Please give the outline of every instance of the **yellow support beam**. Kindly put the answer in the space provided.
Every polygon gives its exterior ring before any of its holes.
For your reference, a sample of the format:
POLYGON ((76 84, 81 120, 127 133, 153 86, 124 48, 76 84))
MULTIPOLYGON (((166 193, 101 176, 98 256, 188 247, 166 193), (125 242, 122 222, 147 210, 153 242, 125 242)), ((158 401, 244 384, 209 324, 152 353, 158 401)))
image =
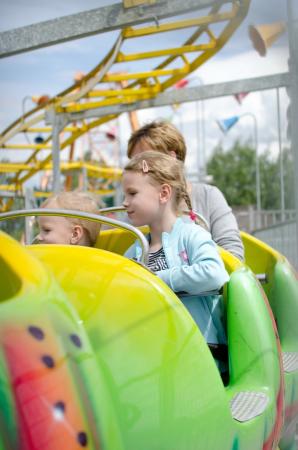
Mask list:
MULTIPOLYGON (((95 190, 91 190, 92 193, 97 194, 103 196, 110 195, 114 195, 116 190, 112 189, 97 189, 95 190)), ((12 192, 18 192, 19 190, 16 186, 10 185, 0 185, 0 199, 1 197, 1 191, 12 192)), ((54 193, 50 191, 33 191, 33 196, 36 198, 44 198, 48 197, 54 193)))
POLYGON ((158 69, 145 72, 128 73, 122 74, 108 74, 103 77, 103 82, 118 82, 126 80, 146 79, 150 77, 181 75, 185 75, 187 70, 179 68, 177 69, 172 69, 158 70, 158 69))
POLYGON ((199 44, 200 45, 188 45, 182 46, 178 48, 172 48, 154 51, 146 52, 131 54, 126 54, 120 53, 117 58, 117 62, 123 62, 136 61, 142 59, 146 59, 164 56, 174 55, 175 56, 180 56, 186 53, 192 53, 210 49, 215 47, 216 42, 214 39, 212 42, 199 44))
MULTIPOLYGON (((45 116, 51 109, 55 114, 77 112, 109 106, 130 104, 155 97, 194 71, 223 47, 245 17, 251 0, 214 0, 210 7, 195 11, 190 19, 180 20, 160 20, 156 25, 131 27, 122 30, 113 47, 98 65, 78 81, 57 95, 49 99, 46 104, 39 105, 24 114, 0 134, 0 160, 6 158, 10 150, 26 150, 31 153, 28 157, 26 152, 24 161, 0 164, 0 173, 15 173, 9 186, 14 186, 17 193, 26 181, 42 170, 51 170, 52 153, 44 153, 43 150, 51 150, 52 126, 45 126, 45 116), (190 37, 173 48, 169 46, 171 39, 156 40, 156 34, 188 29, 190 37), (125 52, 127 39, 137 39, 136 43, 143 51, 136 53, 125 52), (26 133, 45 133, 44 143, 29 143, 26 133), (131 62, 132 70, 129 74, 119 73, 119 63, 131 62), (138 72, 138 67, 146 67, 150 69, 138 72), (161 61, 155 67, 156 60, 161 61), (124 81, 122 89, 118 87, 124 81), (220 27, 212 26, 219 23, 220 27), (146 59, 146 65, 141 62, 146 59)), ((82 120, 75 124, 68 124, 60 135, 60 147, 61 151, 70 146, 80 137, 95 128, 117 117, 120 113, 115 113, 98 118, 82 120)), ((105 177, 96 164, 91 167, 84 166, 89 177, 105 177)), ((123 0, 124 7, 131 7, 154 2, 149 0, 123 0)), ((83 166, 77 167, 75 161, 73 166, 61 162, 61 171, 81 170, 83 166)), ((119 179, 121 171, 119 173, 108 174, 115 180, 119 179)), ((9 199, 4 207, 11 208, 13 199, 9 199)), ((185 34, 177 33, 178 37, 185 34)))
POLYGON ((57 108, 57 112, 79 112, 92 109, 119 104, 126 104, 133 103, 137 101, 145 100, 153 97, 148 92, 148 94, 129 96, 131 97, 114 98, 110 98, 97 102, 91 102, 80 104, 74 104, 61 108, 62 107, 57 108))
POLYGON ((154 86, 150 86, 136 89, 126 89, 104 90, 94 90, 87 94, 88 98, 103 97, 128 97, 133 95, 134 96, 141 96, 151 94, 151 95, 155 95, 160 92, 158 88, 155 84, 154 86))
POLYGON ((23 163, 0 163, 0 173, 17 173, 18 171, 27 170, 29 166, 27 164, 23 163))
POLYGON ((18 191, 20 187, 14 184, 13 185, 11 184, 0 184, 0 191, 14 191, 14 192, 18 191))
MULTIPOLYGON (((108 115, 97 119, 92 122, 88 123, 88 130, 95 128, 117 117, 117 115, 108 115)), ((16 182, 20 184, 24 183, 34 175, 38 171, 31 169, 24 175, 19 173, 12 181, 12 183, 16 182)), ((63 142, 61 144, 61 150, 68 147, 73 142, 85 133, 85 131, 79 130, 73 134, 63 142)), ((51 162, 51 153, 42 162, 43 166, 44 165, 51 162)), ((36 157, 36 155, 33 155, 26 161, 29 162, 33 160, 33 156, 36 157)))
MULTIPOLYGON (((60 167, 60 171, 78 170, 82 170, 84 168, 88 171, 95 173, 97 177, 117 179, 121 179, 120 178, 122 174, 122 170, 118 168, 114 167, 105 167, 96 165, 91 163, 79 161, 72 162, 61 162, 60 167)), ((17 163, 0 163, 0 173, 15 173, 19 171, 30 170, 32 169, 37 170, 52 170, 52 163, 43 164, 45 162, 36 162, 31 164, 17 163)))
MULTIPOLYGON (((97 190, 91 190, 92 193, 95 194, 102 196, 113 195, 115 194, 115 190, 113 189, 99 189, 97 190)), ((32 195, 36 198, 45 198, 49 197, 54 193, 50 192, 38 191, 34 191, 32 195)), ((0 191, 0 195, 1 197, 1 193, 0 191)), ((1 186, 0 188, 1 190, 1 186)))
POLYGON ((39 150, 51 150, 52 148, 52 146, 43 144, 6 144, 1 146, 3 149, 20 150, 34 150, 32 149, 39 150))
MULTIPOLYGON (((33 128, 29 128, 24 131, 24 133, 51 133, 52 131, 52 127, 35 127, 33 128)), ((77 131, 78 127, 79 128, 81 127, 73 126, 68 126, 64 128, 63 132, 72 132, 77 131)))
POLYGON ((178 22, 162 24, 141 28, 125 28, 123 35, 126 38, 142 37, 143 36, 150 35, 163 32, 174 31, 187 28, 202 26, 225 21, 229 20, 234 17, 232 12, 225 12, 211 15, 195 19, 191 19, 183 20, 178 22))
POLYGON ((129 8, 145 4, 153 4, 157 1, 155 0, 123 0, 123 4, 124 8, 129 8))

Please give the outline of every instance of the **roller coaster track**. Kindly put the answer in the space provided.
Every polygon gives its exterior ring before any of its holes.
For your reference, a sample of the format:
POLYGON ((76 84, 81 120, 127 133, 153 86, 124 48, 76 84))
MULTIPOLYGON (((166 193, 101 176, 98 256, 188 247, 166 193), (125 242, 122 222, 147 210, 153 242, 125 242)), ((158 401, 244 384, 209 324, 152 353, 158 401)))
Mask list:
MULTIPOLYGON (((25 113, 2 132, 0 136, 0 161, 9 158, 9 152, 13 150, 27 150, 27 156, 20 162, 0 162, 0 173, 11 174, 8 184, 0 184, 0 209, 5 210, 11 209, 13 198, 7 200, 1 199, 1 191, 22 193, 24 183, 40 171, 52 168, 52 149, 54 137, 53 123, 48 120, 52 117, 64 117, 65 125, 59 137, 60 152, 70 146, 81 136, 93 129, 117 117, 117 113, 94 117, 83 118, 88 112, 115 105, 129 105, 158 96, 162 92, 172 87, 180 80, 186 77, 221 49, 244 19, 249 8, 250 0, 217 0, 209 8, 198 6, 198 10, 175 21, 169 20, 155 21, 154 25, 122 28, 113 47, 99 64, 79 81, 52 98, 46 98, 33 109, 25 113), (178 46, 171 47, 172 33, 178 30, 185 41, 178 46), (141 67, 141 71, 121 73, 121 63, 129 63, 135 68, 141 67), (42 142, 32 144, 29 136, 37 133, 43 133, 45 137, 42 142), (125 49, 142 45, 143 52, 133 53, 125 49), (74 113, 80 113, 81 119, 71 123, 70 116, 74 113), (144 69, 147 64, 151 69, 144 69), (157 48, 160 43, 163 47, 157 48), (155 66, 157 58, 159 63, 155 66), (152 50, 146 50, 151 46, 152 50)), ((93 164, 66 162, 61 165, 60 170, 70 170, 75 163, 84 166, 88 175, 116 180, 120 175, 120 170, 112 167, 98 167, 93 164)))

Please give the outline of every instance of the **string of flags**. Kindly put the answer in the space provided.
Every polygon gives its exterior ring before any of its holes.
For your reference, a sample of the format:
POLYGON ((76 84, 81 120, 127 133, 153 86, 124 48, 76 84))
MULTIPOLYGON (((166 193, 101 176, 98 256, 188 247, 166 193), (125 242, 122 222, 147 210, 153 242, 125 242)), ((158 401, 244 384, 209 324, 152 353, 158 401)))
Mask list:
POLYGON ((244 99, 249 93, 250 92, 242 92, 234 94, 234 97, 241 106, 242 102, 244 99))
MULTIPOLYGON (((240 117, 241 116, 233 116, 225 119, 217 120, 216 121, 223 133, 225 133, 237 123, 240 117)), ((191 79, 180 79, 174 86, 175 89, 182 89, 189 85, 189 83, 193 80, 191 79)), ((233 96, 237 102, 241 105, 243 101, 247 96, 250 92, 243 92, 245 91, 234 94, 233 96)), ((178 109, 180 105, 181 104, 173 104, 172 107, 174 111, 178 109)), ((170 120, 170 122, 172 118, 171 116, 170 120)))

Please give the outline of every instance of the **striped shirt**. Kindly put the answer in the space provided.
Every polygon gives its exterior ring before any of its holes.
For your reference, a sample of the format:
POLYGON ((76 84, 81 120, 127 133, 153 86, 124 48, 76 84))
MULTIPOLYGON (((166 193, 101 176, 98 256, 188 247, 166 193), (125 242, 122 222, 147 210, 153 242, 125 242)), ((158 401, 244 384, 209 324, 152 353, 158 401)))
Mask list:
POLYGON ((162 247, 158 250, 158 251, 150 253, 149 252, 147 266, 150 270, 154 272, 167 269, 168 265, 166 260, 164 251, 162 247))

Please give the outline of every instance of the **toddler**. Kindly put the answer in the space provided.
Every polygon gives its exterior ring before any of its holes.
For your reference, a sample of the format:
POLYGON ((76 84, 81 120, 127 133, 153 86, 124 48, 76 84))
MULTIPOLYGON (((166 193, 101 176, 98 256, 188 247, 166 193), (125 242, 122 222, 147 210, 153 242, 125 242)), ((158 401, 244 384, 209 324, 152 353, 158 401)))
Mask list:
MULTIPOLYGON (((88 246, 94 246, 100 229, 100 224, 96 222, 82 219, 58 216, 39 216, 38 220, 39 224, 39 233, 36 239, 42 244, 66 244, 88 246)), ((73 210, 96 214, 98 213, 98 206, 96 201, 87 193, 74 191, 72 192, 61 192, 50 197, 40 206, 43 208, 73 210)))

